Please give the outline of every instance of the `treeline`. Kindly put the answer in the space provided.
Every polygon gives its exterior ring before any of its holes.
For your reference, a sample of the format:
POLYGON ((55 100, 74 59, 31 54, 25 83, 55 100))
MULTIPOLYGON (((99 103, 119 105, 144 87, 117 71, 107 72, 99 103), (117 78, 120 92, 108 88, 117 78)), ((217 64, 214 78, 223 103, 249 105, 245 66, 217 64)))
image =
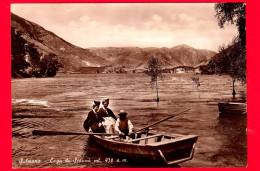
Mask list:
POLYGON ((246 3, 216 3, 214 7, 216 13, 215 17, 217 18, 219 27, 224 28, 225 23, 230 23, 236 26, 238 31, 238 35, 234 38, 232 42, 226 46, 224 45, 219 47, 219 54, 217 55, 209 62, 208 67, 211 73, 220 74, 225 74, 229 75, 232 79, 233 83, 233 90, 232 94, 234 100, 236 95, 235 88, 235 81, 240 81, 245 84, 247 80, 246 63, 246 3))
POLYGON ((227 23, 235 24, 238 31, 238 35, 226 46, 224 45, 219 47, 219 53, 209 62, 208 67, 209 71, 213 73, 220 74, 226 74, 230 75, 233 80, 233 82, 238 81, 242 81, 240 82, 246 83, 246 3, 216 3, 214 7, 216 12, 215 18, 216 16, 220 28, 224 28, 224 24, 227 23))
POLYGON ((19 31, 12 27, 11 28, 11 69, 12 77, 16 78, 37 77, 53 77, 57 74, 58 69, 63 66, 58 62, 57 55, 52 53, 44 54, 38 51, 38 50, 35 45, 35 44, 29 42, 22 37, 22 33, 19 31))
POLYGON ((223 75, 222 74, 230 75, 233 80, 242 81, 240 82, 245 83, 246 81, 246 49, 241 46, 241 42, 236 40, 233 41, 233 42, 226 47, 220 47, 220 53, 215 56, 215 57, 211 59, 207 66, 207 70, 211 73, 223 75))

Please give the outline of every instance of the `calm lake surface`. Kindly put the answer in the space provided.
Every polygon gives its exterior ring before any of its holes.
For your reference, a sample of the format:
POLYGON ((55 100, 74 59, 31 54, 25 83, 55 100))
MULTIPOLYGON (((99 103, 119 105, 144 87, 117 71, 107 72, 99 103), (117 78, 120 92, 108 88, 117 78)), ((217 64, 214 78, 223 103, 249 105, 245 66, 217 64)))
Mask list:
MULTIPOLYGON (((105 151, 93 142, 89 140, 89 136, 33 136, 32 131, 36 129, 76 132, 84 132, 82 125, 85 120, 94 100, 99 100, 106 96, 110 98, 110 107, 117 115, 122 108, 127 111, 135 128, 140 128, 187 109, 191 110, 153 127, 154 132, 170 134, 194 134, 199 136, 193 160, 178 164, 176 167, 247 167, 247 117, 239 115, 219 115, 217 102, 228 100, 232 99, 232 80, 227 76, 180 74, 164 74, 164 78, 158 82, 160 103, 156 104, 156 89, 150 87, 150 78, 141 74, 73 74, 69 75, 61 74, 53 78, 38 78, 12 79, 12 156, 13 168, 20 168, 134 168, 139 166, 105 151), (199 77, 201 85, 198 89, 190 77, 199 77)), ((237 100, 246 99, 246 85, 236 84, 237 100)))

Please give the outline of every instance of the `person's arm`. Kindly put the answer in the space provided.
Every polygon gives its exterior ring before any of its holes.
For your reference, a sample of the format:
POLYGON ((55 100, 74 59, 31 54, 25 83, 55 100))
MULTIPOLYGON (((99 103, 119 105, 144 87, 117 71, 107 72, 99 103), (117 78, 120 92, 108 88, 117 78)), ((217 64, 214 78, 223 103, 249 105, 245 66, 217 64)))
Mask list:
POLYGON ((117 119, 117 118, 111 109, 108 108, 107 111, 108 111, 108 115, 115 119, 116 121, 117 119))
POLYGON ((98 122, 103 122, 104 120, 103 116, 104 117, 106 117, 107 114, 106 113, 104 109, 102 108, 100 108, 97 113, 98 118, 98 122))
POLYGON ((119 134, 121 134, 121 131, 119 129, 119 121, 120 123, 119 119, 117 119, 115 125, 115 131, 119 134))
POLYGON ((128 120, 128 124, 129 134, 131 134, 133 129, 133 125, 129 119, 128 120))
POLYGON ((84 121, 83 128, 88 132, 90 127, 91 127, 93 120, 93 115, 92 117, 91 112, 89 112, 86 120, 84 121))

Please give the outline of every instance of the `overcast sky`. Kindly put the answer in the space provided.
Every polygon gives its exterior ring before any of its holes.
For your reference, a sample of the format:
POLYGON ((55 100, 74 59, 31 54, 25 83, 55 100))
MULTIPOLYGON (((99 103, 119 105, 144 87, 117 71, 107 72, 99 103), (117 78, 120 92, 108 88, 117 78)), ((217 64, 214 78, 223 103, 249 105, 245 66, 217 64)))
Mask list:
POLYGON ((213 3, 139 3, 131 4, 127 3, 89 4, 84 3, 78 4, 64 4, 11 4, 11 11, 19 16, 36 23, 48 30, 53 32, 60 37, 73 44, 83 48, 94 47, 123 47, 127 46, 144 47, 173 47, 177 45, 184 44, 200 49, 218 50, 219 45, 228 44, 237 33, 235 26, 229 24, 225 26, 225 29, 220 29, 216 20, 213 3))

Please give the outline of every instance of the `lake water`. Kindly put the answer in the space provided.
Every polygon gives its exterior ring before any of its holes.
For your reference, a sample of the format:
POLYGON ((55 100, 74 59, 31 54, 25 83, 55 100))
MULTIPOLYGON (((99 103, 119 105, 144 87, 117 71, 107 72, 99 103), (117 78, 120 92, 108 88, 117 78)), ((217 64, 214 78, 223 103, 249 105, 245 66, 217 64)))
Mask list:
MULTIPOLYGON (((12 79, 12 156, 13 168, 20 168, 130 168, 139 167, 135 163, 131 163, 123 158, 119 158, 105 151, 93 142, 89 140, 88 136, 77 135, 63 136, 33 136, 32 131, 36 129, 76 132, 84 132, 82 124, 91 108, 93 101, 106 97, 110 97, 110 107, 117 115, 122 108, 127 111, 135 128, 140 128, 187 109, 191 110, 153 127, 154 132, 170 134, 193 134, 199 136, 193 159, 173 167, 247 167, 247 117, 239 115, 219 115, 217 103, 232 99, 232 80, 227 76, 180 74, 164 74, 164 78, 158 82, 160 103, 156 104, 156 89, 150 87, 150 78, 142 74, 73 74, 69 75, 61 74, 53 78, 36 78, 12 79), (190 77, 199 77, 200 83, 199 89, 190 77)), ((236 84, 237 100, 246 99, 246 85, 236 84)))

